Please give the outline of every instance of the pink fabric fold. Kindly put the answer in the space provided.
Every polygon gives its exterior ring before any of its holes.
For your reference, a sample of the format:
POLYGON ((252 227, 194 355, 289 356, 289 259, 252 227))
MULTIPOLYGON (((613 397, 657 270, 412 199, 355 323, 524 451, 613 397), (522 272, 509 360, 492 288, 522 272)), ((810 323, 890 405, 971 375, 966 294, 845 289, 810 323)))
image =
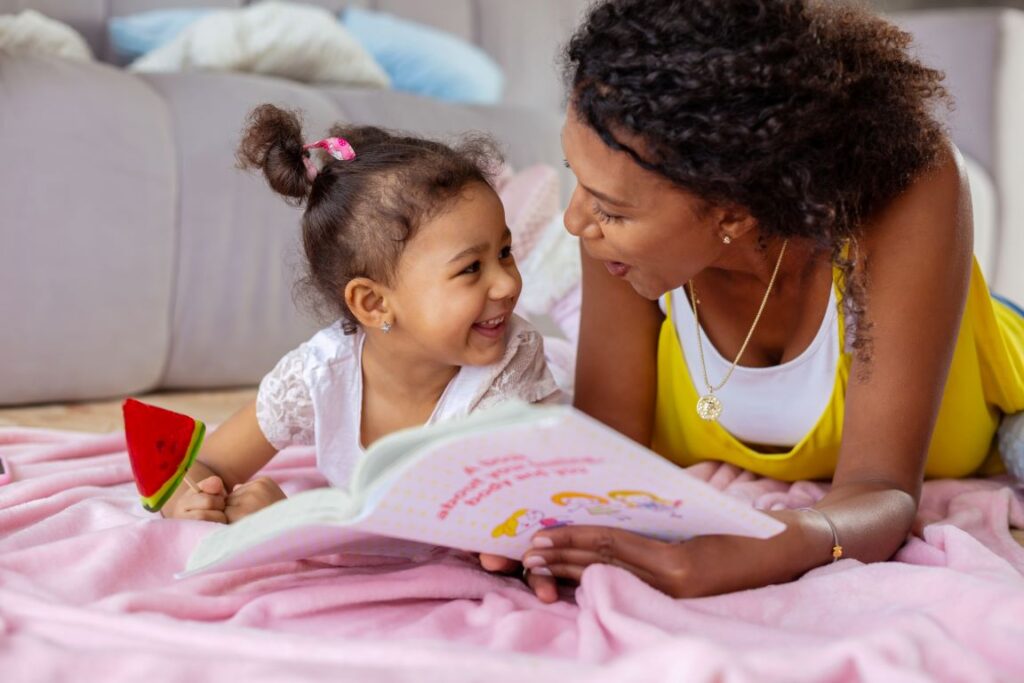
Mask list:
MULTIPOLYGON (((1024 549, 1009 535, 1008 526, 1024 527, 1023 495, 1004 479, 927 482, 917 530, 892 562, 864 565, 849 559, 815 570, 793 583, 702 599, 672 600, 616 567, 595 566, 554 605, 540 604, 517 578, 487 574, 467 554, 440 549, 416 561, 344 554, 175 581, 193 545, 215 526, 204 522, 165 520, 142 510, 132 481, 122 433, 101 436, 10 427, 0 430, 0 451, 10 463, 16 480, 0 489, 0 679, 102 681, 147 677, 163 680, 313 681, 341 675, 347 680, 643 681, 971 681, 1024 680, 1024 549)), ((690 472, 727 492, 764 509, 809 505, 825 494, 825 486, 809 482, 789 484, 761 479, 726 465, 701 464, 690 472)), ((264 471, 290 494, 323 484, 310 449, 290 449, 277 456, 264 471)))

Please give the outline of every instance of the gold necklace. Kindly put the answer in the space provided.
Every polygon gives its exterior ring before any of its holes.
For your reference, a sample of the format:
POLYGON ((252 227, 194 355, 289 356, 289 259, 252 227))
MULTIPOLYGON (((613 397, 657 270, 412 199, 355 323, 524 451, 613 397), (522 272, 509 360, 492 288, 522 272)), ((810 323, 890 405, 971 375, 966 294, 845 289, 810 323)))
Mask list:
POLYGON ((698 314, 697 303, 697 297, 692 279, 689 281, 690 297, 695 321, 699 353, 704 382, 707 393, 699 398, 696 408, 698 415, 703 419, 709 421, 717 420, 721 413, 723 408, 721 401, 713 393, 723 388, 735 370, 750 341, 763 312, 782 262, 788 242, 788 238, 783 244, 761 304, 748 333, 738 353, 724 379, 716 386, 712 386, 708 377, 702 343, 701 331, 698 314))

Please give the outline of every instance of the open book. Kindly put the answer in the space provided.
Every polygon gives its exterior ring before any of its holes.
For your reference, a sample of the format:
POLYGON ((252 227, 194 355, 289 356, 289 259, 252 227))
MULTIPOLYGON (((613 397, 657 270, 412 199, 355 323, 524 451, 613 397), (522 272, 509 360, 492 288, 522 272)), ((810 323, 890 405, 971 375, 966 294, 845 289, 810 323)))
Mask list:
POLYGON ((568 406, 537 406, 513 402, 459 420, 393 433, 372 445, 355 468, 349 490, 326 488, 306 491, 272 505, 206 536, 191 554, 184 576, 208 571, 233 569, 340 552, 385 554, 389 537, 520 559, 536 531, 562 525, 601 525, 618 527, 665 540, 681 540, 703 534, 731 534, 767 538, 784 530, 784 524, 717 490, 603 424, 568 406))

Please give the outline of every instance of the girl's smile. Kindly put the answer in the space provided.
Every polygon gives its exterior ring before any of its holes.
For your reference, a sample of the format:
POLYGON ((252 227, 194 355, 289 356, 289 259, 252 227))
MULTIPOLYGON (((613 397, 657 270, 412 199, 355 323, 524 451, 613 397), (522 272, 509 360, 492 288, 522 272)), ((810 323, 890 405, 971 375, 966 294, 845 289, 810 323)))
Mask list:
POLYGON ((508 314, 504 314, 497 317, 482 321, 473 324, 472 330, 488 338, 495 339, 502 338, 507 328, 507 321, 508 314))
POLYGON ((394 330, 388 334, 388 344, 400 343, 421 361, 449 366, 486 365, 500 360, 505 350, 511 316, 521 290, 521 280, 511 249, 511 234, 506 225, 503 205, 492 188, 482 183, 473 183, 455 198, 447 209, 422 224, 403 252, 393 286, 381 291, 395 322, 394 330))

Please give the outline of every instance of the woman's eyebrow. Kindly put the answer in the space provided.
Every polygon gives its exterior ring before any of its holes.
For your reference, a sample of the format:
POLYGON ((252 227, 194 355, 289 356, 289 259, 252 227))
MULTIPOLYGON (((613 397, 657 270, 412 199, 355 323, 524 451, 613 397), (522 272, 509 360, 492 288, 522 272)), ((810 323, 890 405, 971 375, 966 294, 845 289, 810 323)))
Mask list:
MULTIPOLYGON (((624 208, 635 208, 635 205, 624 200, 618 200, 606 194, 588 187, 580 181, 577 176, 577 183, 591 195, 605 202, 624 208)), ((563 157, 563 162, 566 168, 573 170, 568 160, 567 157, 563 157)), ((563 141, 563 149, 564 147, 564 130, 560 133, 560 137, 563 141)))
POLYGON ((579 183, 581 187, 590 194, 605 202, 624 208, 635 208, 635 205, 624 200, 617 199, 579 183))

